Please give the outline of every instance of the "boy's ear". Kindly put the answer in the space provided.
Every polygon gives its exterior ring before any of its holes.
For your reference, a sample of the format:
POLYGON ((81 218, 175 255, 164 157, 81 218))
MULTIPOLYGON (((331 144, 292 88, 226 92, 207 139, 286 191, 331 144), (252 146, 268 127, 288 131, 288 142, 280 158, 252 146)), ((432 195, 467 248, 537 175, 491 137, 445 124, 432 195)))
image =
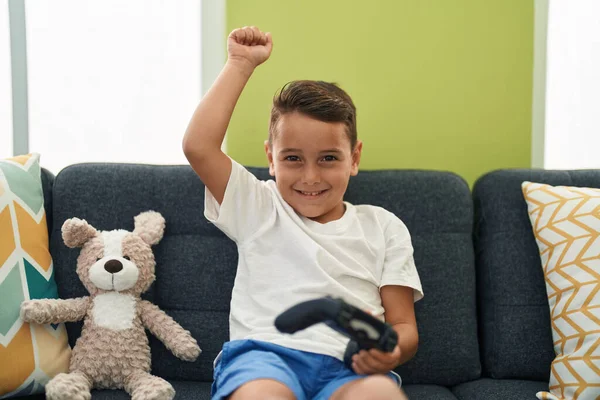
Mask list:
POLYGON ((363 145, 362 141, 358 140, 352 153, 352 159, 351 176, 355 176, 358 174, 360 161, 362 152, 362 147, 363 145))
POLYGON ((273 160, 272 148, 271 147, 268 140, 265 140, 264 144, 265 148, 265 153, 266 153, 269 164, 269 173, 271 176, 275 176, 273 160))

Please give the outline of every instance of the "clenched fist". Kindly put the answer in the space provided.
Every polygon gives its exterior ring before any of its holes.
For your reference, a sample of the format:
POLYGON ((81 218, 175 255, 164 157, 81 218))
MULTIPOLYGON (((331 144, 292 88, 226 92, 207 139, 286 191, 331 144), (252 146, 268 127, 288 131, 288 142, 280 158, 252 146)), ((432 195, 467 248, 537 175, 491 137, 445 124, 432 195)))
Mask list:
POLYGON ((273 45, 271 34, 262 32, 255 26, 236 29, 230 33, 227 44, 228 50, 228 59, 232 62, 240 62, 252 68, 254 68, 267 60, 271 53, 273 45))
POLYGON ((393 352, 387 353, 376 349, 362 350, 357 354, 352 357, 352 367, 355 372, 359 374, 384 374, 389 372, 399 365, 401 358, 401 351, 399 346, 396 346, 393 352))

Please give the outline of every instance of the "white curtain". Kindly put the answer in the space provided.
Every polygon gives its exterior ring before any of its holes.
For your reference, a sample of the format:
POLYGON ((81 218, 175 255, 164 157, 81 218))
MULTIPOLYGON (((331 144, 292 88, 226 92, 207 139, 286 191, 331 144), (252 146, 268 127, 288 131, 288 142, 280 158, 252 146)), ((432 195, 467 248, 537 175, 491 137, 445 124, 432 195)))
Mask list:
POLYGON ((1 0, 0 3, 0 159, 12 156, 12 129, 12 105, 10 53, 9 23, 8 4, 8 0, 1 0))
POLYGON ((544 168, 551 169, 600 168, 600 0, 550 0, 548 11, 546 78, 544 157, 544 168))
POLYGON ((41 164, 55 173, 66 166, 77 162, 127 162, 160 164, 185 163, 180 142, 190 117, 201 96, 201 0, 66 0, 38 1, 26 0, 26 13, 29 109, 29 150, 41 153, 41 164))

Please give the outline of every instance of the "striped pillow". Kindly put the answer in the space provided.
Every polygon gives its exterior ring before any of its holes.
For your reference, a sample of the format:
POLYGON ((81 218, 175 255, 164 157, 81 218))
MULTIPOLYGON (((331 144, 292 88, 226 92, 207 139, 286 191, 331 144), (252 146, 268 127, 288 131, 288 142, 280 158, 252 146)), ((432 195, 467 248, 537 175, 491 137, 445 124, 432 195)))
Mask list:
POLYGON ((0 397, 4 396, 8 397, 42 393, 48 380, 61 372, 67 372, 70 358, 70 349, 64 324, 43 326, 25 323, 19 318, 20 306, 23 300, 58 297, 52 260, 49 250, 48 235, 41 180, 40 154, 29 154, 8 159, 0 160, 0 365, 10 368, 0 368, 0 397))
POLYGON ((539 392, 537 398, 554 400, 563 399, 595 400, 600 398, 600 189, 545 185, 537 183, 524 182, 522 186, 531 222, 540 253, 545 278, 550 310, 552 332, 556 357, 552 363, 549 387, 549 392, 539 392))

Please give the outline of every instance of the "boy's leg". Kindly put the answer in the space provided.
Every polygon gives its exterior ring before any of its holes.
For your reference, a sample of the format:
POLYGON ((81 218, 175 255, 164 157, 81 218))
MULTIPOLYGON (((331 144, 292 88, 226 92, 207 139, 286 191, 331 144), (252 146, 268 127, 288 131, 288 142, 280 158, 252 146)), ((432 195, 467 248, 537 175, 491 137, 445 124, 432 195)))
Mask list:
POLYGON ((278 399, 285 400, 289 399, 306 400, 304 390, 295 373, 278 354, 259 342, 248 340, 239 340, 225 344, 221 359, 215 365, 214 379, 210 399, 217 400, 231 399, 235 400, 246 399, 278 399))
POLYGON ((294 400, 296 398, 293 392, 285 385, 277 381, 268 379, 258 379, 247 383, 238 388, 228 399, 229 400, 260 399, 294 400))
POLYGON ((343 385, 334 392, 329 400, 356 400, 360 399, 379 400, 409 400, 406 395, 390 377, 382 375, 375 375, 351 381, 343 385))

